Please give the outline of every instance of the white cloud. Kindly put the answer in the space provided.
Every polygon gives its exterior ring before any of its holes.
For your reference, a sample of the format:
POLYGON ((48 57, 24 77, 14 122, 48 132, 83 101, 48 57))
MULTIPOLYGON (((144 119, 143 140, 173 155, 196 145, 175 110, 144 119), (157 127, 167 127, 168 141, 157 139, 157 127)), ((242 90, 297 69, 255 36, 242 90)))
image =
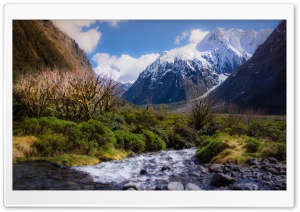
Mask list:
POLYGON ((110 25, 108 26, 114 27, 119 26, 117 25, 121 22, 127 22, 127 20, 106 20, 102 22, 106 22, 110 25))
POLYGON ((174 43, 177 45, 179 45, 182 40, 185 40, 189 33, 189 32, 184 31, 184 32, 181 33, 181 35, 177 36, 174 43))
POLYGON ((189 42, 192 43, 197 43, 201 41, 209 32, 210 31, 203 31, 200 29, 193 29, 195 30, 191 30, 190 33, 189 42))
POLYGON ((189 42, 192 43, 197 43, 201 41, 205 36, 206 35, 210 32, 208 31, 203 31, 200 29, 192 29, 194 30, 186 31, 182 32, 181 35, 177 36, 174 43, 177 45, 179 45, 181 41, 185 40, 189 35, 189 42))
POLYGON ((92 20, 52 20, 52 21, 56 27, 57 27, 62 31, 75 40, 83 50, 87 53, 91 53, 96 47, 99 41, 101 36, 101 32, 99 30, 98 32, 98 27, 93 28, 86 31, 82 31, 83 27, 90 27, 90 25, 96 22, 92 20))
POLYGON ((112 56, 106 53, 97 53, 92 57, 92 61, 96 62, 97 64, 97 68, 96 66, 95 70, 99 75, 100 73, 109 74, 107 72, 109 68, 107 67, 111 67, 111 65, 117 66, 120 70, 121 74, 117 75, 124 76, 130 76, 131 80, 130 79, 131 82, 137 79, 138 75, 149 65, 153 62, 158 58, 159 54, 149 54, 143 55, 138 58, 131 57, 130 55, 124 54, 119 57, 115 56, 112 56))

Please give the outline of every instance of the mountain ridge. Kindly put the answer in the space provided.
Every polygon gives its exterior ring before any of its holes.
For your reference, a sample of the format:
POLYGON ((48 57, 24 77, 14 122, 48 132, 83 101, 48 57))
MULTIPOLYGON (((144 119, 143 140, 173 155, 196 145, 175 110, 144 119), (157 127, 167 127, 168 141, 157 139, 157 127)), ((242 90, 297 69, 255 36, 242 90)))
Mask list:
POLYGON ((239 67, 229 76, 225 82, 209 94, 207 98, 214 101, 216 105, 220 105, 235 104, 241 107, 251 107, 254 109, 261 109, 270 114, 286 114, 286 21, 282 21, 263 44, 259 46, 251 58, 246 63, 239 67))
MULTIPOLYGON (((188 95, 187 91, 191 86, 195 86, 199 92, 198 96, 203 95, 223 82, 225 78, 231 74, 234 69, 246 61, 251 54, 244 51, 243 54, 234 48, 233 48, 227 35, 228 31, 218 28, 205 36, 203 40, 198 43, 192 43, 169 51, 165 51, 151 64, 141 73, 133 85, 123 94, 123 98, 128 101, 138 104, 146 104, 148 98, 152 99, 152 103, 156 104, 165 103, 172 103, 178 101, 185 101, 188 95), (205 51, 198 51, 202 49, 206 47, 205 51)), ((256 38, 254 35, 249 37, 249 43, 253 43, 256 38)), ((267 30, 263 33, 266 39, 271 30, 267 30)), ((240 33, 240 37, 235 40, 239 40, 243 38, 242 33, 240 33)))
POLYGON ((86 54, 73 39, 69 37, 64 33, 54 26, 52 22, 48 20, 13 20, 13 77, 15 82, 18 79, 19 75, 25 73, 31 73, 41 71, 47 69, 53 70, 56 69, 68 71, 77 70, 82 70, 90 73, 94 73, 92 67, 88 59, 86 54))

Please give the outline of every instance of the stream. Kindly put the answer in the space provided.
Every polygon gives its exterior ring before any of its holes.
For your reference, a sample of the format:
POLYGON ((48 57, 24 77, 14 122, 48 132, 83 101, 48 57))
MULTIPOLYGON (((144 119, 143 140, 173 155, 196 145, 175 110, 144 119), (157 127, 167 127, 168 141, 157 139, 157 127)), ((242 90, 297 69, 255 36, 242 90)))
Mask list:
POLYGON ((234 164, 201 164, 194 157, 196 149, 171 150, 149 153, 124 159, 125 160, 103 162, 93 166, 73 167, 62 167, 46 162, 37 162, 17 164, 13 165, 13 189, 16 190, 286 190, 286 165, 278 162, 276 159, 260 160, 252 159, 242 166, 234 164))

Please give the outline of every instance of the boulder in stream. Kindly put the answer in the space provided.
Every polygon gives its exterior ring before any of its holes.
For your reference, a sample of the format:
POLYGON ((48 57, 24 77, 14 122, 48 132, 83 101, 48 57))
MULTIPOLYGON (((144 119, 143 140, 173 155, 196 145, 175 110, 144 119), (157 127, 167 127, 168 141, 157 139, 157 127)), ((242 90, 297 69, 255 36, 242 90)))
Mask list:
POLYGON ((172 182, 168 184, 167 189, 170 190, 184 190, 184 187, 182 183, 180 182, 172 182))
POLYGON ((218 186, 223 186, 234 183, 235 182, 235 178, 232 177, 228 175, 217 173, 215 174, 214 174, 211 180, 211 185, 213 186, 220 187, 218 186))

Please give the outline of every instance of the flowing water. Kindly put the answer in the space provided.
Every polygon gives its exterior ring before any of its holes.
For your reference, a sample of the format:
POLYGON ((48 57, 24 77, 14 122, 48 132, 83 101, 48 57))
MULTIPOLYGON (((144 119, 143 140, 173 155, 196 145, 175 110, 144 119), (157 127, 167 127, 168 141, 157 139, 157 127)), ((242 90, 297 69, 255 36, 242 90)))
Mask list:
POLYGON ((166 190, 170 182, 179 182, 186 186, 191 183, 203 190, 286 190, 286 166, 273 160, 254 160, 254 162, 240 166, 233 164, 201 164, 195 158, 196 148, 191 149, 162 151, 150 153, 124 159, 125 160, 103 162, 94 166, 74 167, 62 167, 46 162, 38 162, 17 164, 13 165, 13 189, 16 190, 126 190, 130 188, 138 190, 166 190), (234 183, 226 184, 219 186, 212 186, 212 180, 217 172, 234 178, 234 183))
POLYGON ((138 189, 145 190, 153 190, 160 184, 164 184, 172 180, 186 178, 201 167, 197 165, 194 157, 196 149, 192 149, 163 151, 154 153, 150 153, 118 161, 103 162, 94 166, 77 167, 73 167, 74 170, 85 172, 90 174, 95 182, 102 183, 112 183, 119 186, 120 188, 126 183, 133 183, 138 189))

